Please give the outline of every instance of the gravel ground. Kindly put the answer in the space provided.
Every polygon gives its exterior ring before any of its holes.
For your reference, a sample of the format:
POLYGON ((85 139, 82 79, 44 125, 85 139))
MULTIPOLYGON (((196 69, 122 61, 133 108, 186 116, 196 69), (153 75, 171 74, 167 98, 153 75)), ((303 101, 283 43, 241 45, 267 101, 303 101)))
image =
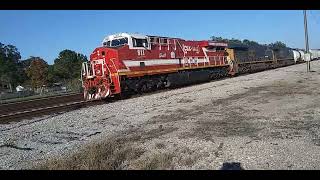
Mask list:
POLYGON ((237 162, 245 169, 320 169, 320 107, 320 90, 320 61, 315 61, 311 63, 314 72, 307 73, 305 64, 276 69, 178 89, 115 102, 82 109, 60 114, 27 120, 16 123, 0 125, 0 169, 27 169, 44 160, 60 156, 66 156, 87 144, 117 137, 122 137, 130 136, 135 147, 143 150, 141 156, 128 164, 127 169, 133 169, 137 168, 136 164, 158 153, 170 154, 172 158, 171 169, 220 169, 224 162, 237 162))

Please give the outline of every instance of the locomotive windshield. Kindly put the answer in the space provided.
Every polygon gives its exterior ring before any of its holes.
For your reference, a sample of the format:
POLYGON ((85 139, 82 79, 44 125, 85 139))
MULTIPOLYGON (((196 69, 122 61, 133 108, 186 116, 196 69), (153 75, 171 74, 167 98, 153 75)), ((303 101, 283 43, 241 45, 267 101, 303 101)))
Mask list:
POLYGON ((128 43, 128 38, 121 38, 119 39, 115 39, 111 41, 104 42, 103 45, 103 46, 112 47, 117 47, 122 46, 128 43))

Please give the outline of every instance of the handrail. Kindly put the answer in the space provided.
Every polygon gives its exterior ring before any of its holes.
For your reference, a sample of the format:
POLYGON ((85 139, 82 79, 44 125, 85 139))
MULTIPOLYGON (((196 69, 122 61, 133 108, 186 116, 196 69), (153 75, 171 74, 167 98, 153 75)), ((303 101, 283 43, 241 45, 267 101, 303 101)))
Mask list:
POLYGON ((180 40, 177 40, 178 44, 182 51, 183 51, 184 55, 183 57, 185 57, 185 53, 186 54, 183 50, 183 48, 179 41, 180 40))
MULTIPOLYGON (((111 72, 107 64, 106 65, 106 66, 109 72, 109 78, 110 76, 111 72)), ((112 78, 110 78, 111 82, 109 83, 112 83, 112 78)))
POLYGON ((87 63, 85 62, 82 63, 81 73, 80 77, 82 86, 82 88, 84 84, 83 81, 83 75, 84 63, 87 63))
POLYGON ((209 57, 206 52, 205 47, 202 47, 202 50, 205 56, 208 61, 208 65, 212 65, 210 63, 210 61, 209 57))
MULTIPOLYGON (((112 61, 113 64, 115 69, 116 69, 117 73, 118 76, 120 75, 118 75, 118 71, 117 67, 116 67, 114 61, 112 60, 117 58, 111 58, 110 61, 112 61)), ((118 77, 118 82, 120 86, 120 81, 119 77, 118 77)), ((112 79, 112 78, 111 77, 111 79, 112 79)))

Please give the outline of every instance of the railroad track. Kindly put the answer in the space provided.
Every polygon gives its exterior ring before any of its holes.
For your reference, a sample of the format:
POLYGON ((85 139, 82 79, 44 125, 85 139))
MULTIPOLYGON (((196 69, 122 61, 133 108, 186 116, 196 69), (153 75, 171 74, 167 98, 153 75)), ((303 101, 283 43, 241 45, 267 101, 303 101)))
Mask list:
MULTIPOLYGON (((39 116, 48 114, 65 112, 90 106, 95 105, 103 104, 107 102, 103 100, 97 101, 83 101, 83 94, 71 94, 73 95, 58 96, 25 101, 13 103, 9 103, 0 105, 0 124, 8 123, 9 122, 18 121, 24 119, 28 119, 39 116)), ((173 89, 177 89, 182 87, 174 87, 172 88, 164 89, 148 92, 147 93, 130 95, 129 97, 125 97, 124 99, 131 98, 135 98, 143 96, 148 95, 165 92, 165 91, 169 91, 173 89)), ((208 82, 201 82, 182 86, 183 87, 197 85, 202 84, 208 82)), ((219 81, 230 77, 223 77, 210 81, 219 81)), ((119 99, 117 98, 109 98, 108 101, 112 102, 119 99)), ((244 73, 238 75, 241 76, 246 75, 252 73, 244 73)))
POLYGON ((94 105, 98 105, 104 103, 106 103, 102 101, 79 101, 75 102, 72 102, 60 104, 58 104, 51 106, 47 106, 38 108, 34 108, 22 111, 13 112, 0 115, 0 124, 5 124, 11 122, 16 122, 25 119, 30 119, 36 117, 50 114, 57 113, 65 112, 82 108, 94 105))
POLYGON ((35 116, 48 113, 49 112, 57 112, 60 110, 62 111, 64 107, 67 110, 73 107, 74 108, 78 106, 82 106, 86 103, 82 101, 83 99, 83 95, 78 93, 79 94, 72 94, 56 96, 49 97, 36 99, 25 101, 15 102, 3 104, 0 105, 0 123, 5 123, 16 120, 19 120, 23 118, 29 118, 33 115, 35 116))
POLYGON ((83 93, 62 93, 64 94, 59 94, 47 96, 39 97, 25 100, 21 100, 11 101, 3 100, 4 102, 1 101, 0 104, 1 107, 3 105, 14 104, 28 102, 43 100, 55 98, 61 97, 65 97, 73 95, 79 95, 83 93))
POLYGON ((71 102, 81 101, 83 100, 83 96, 80 92, 76 94, 70 94, 66 95, 54 96, 44 98, 40 98, 31 100, 15 102, 3 104, 0 104, 0 115, 4 115, 13 113, 17 112, 26 111, 32 109, 37 109, 37 108, 53 106, 59 104, 65 104, 71 102))

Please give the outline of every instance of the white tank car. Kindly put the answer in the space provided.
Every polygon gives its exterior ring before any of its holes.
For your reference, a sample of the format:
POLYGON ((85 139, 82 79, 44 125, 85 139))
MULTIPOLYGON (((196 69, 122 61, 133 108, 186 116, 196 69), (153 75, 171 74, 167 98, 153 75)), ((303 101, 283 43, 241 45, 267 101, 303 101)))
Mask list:
POLYGON ((305 61, 305 52, 301 50, 299 50, 300 56, 301 56, 301 60, 305 61))
POLYGON ((320 50, 314 49, 312 50, 310 50, 311 55, 311 59, 314 60, 319 59, 320 57, 320 50))
POLYGON ((317 54, 316 58, 319 59, 320 57, 320 50, 314 50, 318 53, 315 54, 317 54))
POLYGON ((317 58, 317 54, 316 50, 310 50, 311 56, 311 60, 313 60, 317 58))
POLYGON ((300 52, 296 50, 292 50, 293 56, 295 62, 296 64, 299 60, 300 62, 301 56, 300 52))
POLYGON ((320 57, 320 50, 318 50, 320 49, 316 50, 317 54, 317 57, 315 58, 319 59, 320 57))

